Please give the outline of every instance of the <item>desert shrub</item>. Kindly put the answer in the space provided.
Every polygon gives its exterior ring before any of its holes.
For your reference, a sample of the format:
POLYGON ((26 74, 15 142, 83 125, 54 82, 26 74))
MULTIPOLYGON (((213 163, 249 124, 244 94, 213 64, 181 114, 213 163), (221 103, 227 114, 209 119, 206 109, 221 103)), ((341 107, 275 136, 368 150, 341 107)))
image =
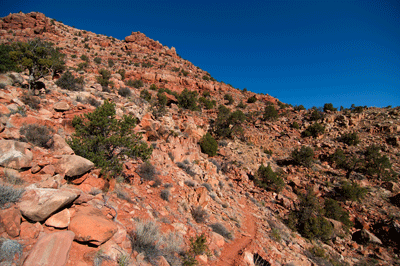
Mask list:
POLYGON ((220 223, 216 223, 209 225, 212 228, 213 232, 220 234, 222 236, 227 239, 232 240, 233 238, 233 237, 232 233, 228 231, 224 225, 220 223))
POLYGON ((252 96, 247 99, 247 103, 255 103, 257 100, 256 96, 254 95, 252 96))
POLYGON ((30 124, 28 125, 23 125, 20 129, 20 134, 24 136, 21 140, 24 141, 30 142, 35 145, 38 146, 46 148, 50 148, 51 147, 53 143, 52 144, 54 130, 46 126, 42 126, 37 124, 30 124))
POLYGON ((156 258, 161 255, 160 246, 160 242, 161 235, 159 227, 155 222, 151 221, 143 222, 145 221, 137 221, 136 224, 136 231, 130 231, 128 234, 129 239, 131 244, 131 248, 139 253, 144 253, 145 259, 151 262, 155 262, 156 258))
POLYGON ((101 64, 102 60, 101 58, 97 57, 95 57, 93 61, 97 64, 101 64))
POLYGON ((108 88, 109 85, 112 85, 112 83, 109 79, 111 78, 111 72, 105 69, 100 69, 99 72, 100 76, 97 77, 97 82, 104 88, 108 88))
POLYGON ((139 166, 137 172, 143 180, 148 181, 152 181, 156 179, 157 177, 157 172, 155 167, 148 161, 146 161, 139 166))
POLYGON ((362 113, 363 112, 364 108, 363 106, 355 106, 353 103, 350 108, 351 112, 360 113, 362 113))
POLYGON ((325 103, 323 109, 324 112, 331 111, 337 111, 337 108, 334 108, 332 103, 325 103))
POLYGON ((153 65, 149 62, 142 62, 141 65, 143 68, 151 68, 153 65))
POLYGON ((218 144, 216 140, 207 132, 201 139, 200 142, 200 146, 203 153, 205 153, 211 157, 216 155, 217 153, 218 148, 218 144))
POLYGON ((203 75, 202 79, 208 81, 210 80, 210 77, 206 75, 203 75))
POLYGON ((196 185, 196 183, 192 180, 185 180, 184 183, 186 185, 189 187, 195 187, 196 185))
POLYGON ((325 127, 322 125, 316 122, 315 123, 307 127, 305 131, 302 132, 302 136, 304 137, 308 137, 313 136, 311 137, 317 138, 318 136, 323 134, 325 130, 325 127))
POLYGON ((168 202, 169 202, 170 198, 170 195, 171 193, 169 189, 165 189, 160 192, 160 197, 164 200, 168 202))
POLYGON ((245 115, 241 110, 237 110, 231 113, 229 109, 223 105, 220 105, 218 109, 218 114, 216 120, 212 126, 212 130, 215 135, 221 137, 226 137, 231 138, 235 135, 241 134, 243 130, 241 125, 245 120, 245 115))
POLYGON ((375 145, 371 145, 366 148, 366 149, 364 153, 365 161, 365 167, 364 171, 368 174, 372 176, 377 176, 379 180, 380 179, 389 179, 393 176, 392 167, 392 166, 389 159, 386 155, 381 155, 380 152, 381 148, 379 146, 375 145))
POLYGON ((302 235, 307 238, 312 239, 320 239, 324 241, 329 240, 332 235, 333 231, 333 227, 328 220, 324 219, 324 211, 319 203, 318 199, 312 191, 313 190, 308 190, 307 195, 299 195, 300 201, 299 206, 297 210, 292 210, 289 214, 287 222, 289 227, 294 230, 296 230, 302 235))
POLYGON ((121 88, 118 90, 118 94, 123 97, 128 97, 132 95, 130 94, 132 94, 130 89, 127 87, 123 87, 125 88, 121 88))
POLYGON ((296 105, 292 108, 296 111, 306 110, 306 108, 302 105, 296 105))
POLYGON ((329 199, 326 199, 324 203, 325 217, 333 219, 341 222, 347 227, 351 227, 352 223, 349 218, 349 213, 344 210, 343 209, 336 200, 328 198, 329 199))
POLYGON ((113 60, 109 58, 108 61, 108 65, 110 68, 114 66, 114 61, 113 60))
POLYGON ((270 105, 266 106, 264 111, 263 118, 265 120, 267 120, 272 121, 277 119, 278 117, 278 113, 274 106, 273 105, 270 105))
POLYGON ((146 89, 143 89, 140 93, 140 97, 144 99, 149 102, 151 101, 152 96, 150 92, 146 89))
POLYGON ((200 97, 199 100, 199 102, 203 105, 205 109, 209 110, 213 108, 214 108, 215 104, 216 106, 216 102, 215 100, 211 100, 204 97, 200 97))
POLYGON ((168 102, 168 100, 167 96, 163 93, 158 92, 157 95, 157 100, 153 109, 153 112, 152 112, 155 118, 163 117, 167 112, 166 106, 168 102))
POLYGON ((232 95, 228 94, 225 94, 224 96, 224 100, 226 100, 229 102, 227 104, 229 105, 233 103, 234 101, 232 95))
POLYGON ((18 201, 24 192, 24 189, 17 189, 11 186, 7 186, 2 184, 0 184, 0 208, 2 208, 8 203, 14 203, 18 201))
POLYGON ((345 199, 355 201, 359 201, 363 199, 367 193, 368 192, 367 188, 362 187, 357 184, 358 183, 345 181, 341 183, 341 187, 339 189, 339 195, 345 199))
POLYGON ((248 106, 245 104, 244 104, 241 100, 237 106, 237 108, 244 109, 248 106))
POLYGON ((360 140, 358 134, 355 132, 351 133, 348 133, 341 135, 342 136, 338 139, 342 142, 347 144, 348 145, 356 145, 360 143, 360 140))
POLYGON ((271 168, 270 164, 266 167, 262 164, 261 164, 257 171, 255 182, 256 185, 265 189, 271 190, 276 192, 280 192, 283 188, 285 184, 283 179, 276 173, 271 168))
POLYGON ((206 236, 204 234, 200 234, 202 235, 190 239, 190 247, 188 251, 184 254, 183 259, 183 265, 186 266, 190 266, 197 265, 198 263, 196 259, 196 255, 201 255, 205 253, 209 253, 209 249, 208 249, 206 236))
POLYGON ((28 106, 32 109, 37 110, 40 108, 40 98, 36 96, 35 96, 31 93, 26 93, 20 98, 23 103, 28 106))
POLYGON ((191 213, 194 220, 198 223, 204 223, 208 217, 208 215, 206 211, 200 206, 199 206, 192 208, 191 213))
POLYGON ((151 84, 149 88, 151 90, 157 91, 158 89, 158 88, 155 84, 151 84))
POLYGON ((19 243, 17 241, 3 238, 0 238, 0 261, 1 265, 20 265, 20 263, 22 259, 23 250, 23 246, 19 243))
POLYGON ((197 104, 198 99, 197 98, 197 92, 195 91, 190 91, 185 88, 177 98, 179 107, 183 108, 184 109, 188 109, 192 111, 198 111, 199 109, 198 105, 197 104))
POLYGON ((295 121, 294 121, 291 126, 292 128, 296 129, 300 129, 300 128, 299 124, 295 121))
POLYGON ((311 147, 303 146, 300 149, 296 148, 292 151, 291 155, 293 162, 299 165, 306 166, 304 167, 309 167, 311 166, 313 161, 314 153, 313 149, 311 147))
POLYGON ((55 82, 57 86, 62 87, 60 88, 72 91, 79 91, 83 90, 83 79, 77 78, 74 77, 70 71, 67 71, 55 82))
POLYGON ((203 183, 202 185, 204 188, 205 186, 208 192, 212 192, 212 190, 213 190, 211 185, 208 183, 203 183))
POLYGON ((103 105, 96 108, 96 110, 83 116, 75 116, 72 122, 75 131, 68 143, 78 156, 79 155, 92 161, 98 167, 99 167, 110 176, 119 175, 122 171, 122 159, 126 157, 139 157, 146 161, 152 153, 152 148, 148 147, 147 143, 143 142, 140 134, 136 134, 132 131, 136 124, 136 119, 130 115, 124 115, 121 120, 116 119, 115 104, 105 100, 103 105))
POLYGON ((83 54, 84 55, 81 55, 80 59, 86 62, 89 62, 89 60, 88 56, 87 56, 83 54))
POLYGON ((12 46, 4 44, 0 44, 0 73, 4 73, 8 71, 16 71, 20 72, 22 70, 20 69, 19 69, 16 62, 11 58, 10 54, 13 50, 12 46))
POLYGON ((141 80, 136 80, 138 79, 132 80, 130 79, 126 81, 125 84, 130 87, 139 88, 143 87, 144 85, 143 81, 141 80))
POLYGON ((314 107, 311 110, 311 114, 309 119, 312 121, 316 121, 321 120, 324 118, 324 115, 321 109, 322 108, 318 108, 314 107))
POLYGON ((116 72, 121 75, 121 79, 124 80, 125 79, 125 75, 126 73, 125 69, 120 69, 116 72))
POLYGON ((101 102, 96 100, 95 98, 91 97, 90 96, 87 100, 87 102, 91 105, 95 107, 99 107, 101 104, 101 102))

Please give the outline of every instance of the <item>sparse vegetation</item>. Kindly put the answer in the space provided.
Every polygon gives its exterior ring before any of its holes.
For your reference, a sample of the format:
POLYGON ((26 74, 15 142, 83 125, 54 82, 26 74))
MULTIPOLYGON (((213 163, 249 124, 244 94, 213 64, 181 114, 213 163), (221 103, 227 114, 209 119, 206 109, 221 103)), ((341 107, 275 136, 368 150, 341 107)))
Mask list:
POLYGON ((22 141, 30 142, 35 145, 38 146, 46 148, 50 148, 52 146, 53 142, 52 143, 54 130, 46 126, 42 126, 37 124, 28 124, 30 125, 25 125, 20 128, 20 134, 24 137, 20 137, 22 141))
POLYGON ((1 265, 19 265, 22 261, 23 250, 23 246, 18 242, 14 240, 6 239, 1 237, 0 240, 0 261, 1 265))
POLYGON ((200 206, 199 206, 192 208, 191 213, 194 220, 198 223, 204 223, 208 217, 208 215, 206 211, 200 206))
POLYGON ((225 94, 224 96, 224 100, 226 100, 229 102, 226 104, 231 105, 233 102, 234 104, 234 101, 232 95, 228 94, 225 94))
POLYGON ((324 134, 325 130, 325 127, 322 125, 316 122, 306 128, 306 130, 302 132, 302 136, 304 137, 308 137, 312 136, 312 137, 316 138, 321 135, 324 134))
POLYGON ((296 148, 293 150, 291 155, 293 162, 299 165, 306 166, 304 167, 309 167, 311 166, 313 162, 314 152, 312 148, 311 147, 303 146, 300 149, 296 148))
POLYGON ((272 170, 272 169, 269 163, 267 167, 265 167, 262 163, 258 169, 256 177, 255 182, 256 185, 265 189, 271 190, 276 192, 280 192, 283 188, 285 184, 283 179, 276 173, 272 170))
POLYGON ((198 105, 197 104, 198 99, 197 98, 198 95, 196 91, 190 91, 185 88, 177 98, 179 107, 193 111, 197 111, 200 109, 198 105))
POLYGON ((247 103, 255 103, 257 100, 256 96, 254 95, 252 96, 247 99, 247 103))
POLYGON ((341 187, 339 189, 339 195, 345 199, 355 201, 359 201, 363 199, 368 191, 366 188, 360 186, 356 183, 354 182, 350 182, 344 181, 341 183, 341 187))
POLYGON ((212 228, 213 232, 220 234, 222 236, 227 239, 232 240, 233 238, 233 237, 232 233, 228 231, 224 225, 220 223, 214 223, 210 225, 208 225, 212 228))
POLYGON ((265 120, 272 121, 277 119, 278 117, 278 113, 274 106, 273 105, 269 105, 267 106, 266 106, 264 111, 263 118, 265 120))
POLYGON ((200 142, 200 146, 203 153, 205 153, 211 157, 216 155, 217 153, 218 148, 218 144, 216 140, 208 133, 207 133, 201 138, 200 142))
POLYGON ((128 97, 132 95, 130 94, 132 94, 130 89, 127 87, 122 87, 124 88, 120 88, 118 91, 118 94, 123 97, 128 97))
POLYGON ((14 203, 18 201, 24 192, 24 189, 18 189, 11 186, 0 184, 0 208, 3 208, 8 203, 14 203))
POLYGON ((70 71, 67 71, 55 82, 57 86, 62 87, 60 88, 72 91, 82 91, 83 89, 83 78, 75 78, 70 71))
POLYGON ((122 163, 121 159, 126 156, 129 157, 139 157, 146 161, 152 153, 152 148, 148 147, 147 143, 143 142, 140 134, 136 134, 132 131, 136 124, 136 119, 129 115, 124 115, 123 119, 117 120, 116 117, 115 104, 105 100, 104 104, 96 108, 96 110, 83 116, 75 116, 72 122, 75 131, 68 143, 78 156, 79 155, 92 161, 98 167, 102 168, 104 173, 105 171, 110 178, 120 174, 122 170, 122 163))
POLYGON ((360 143, 360 140, 358 134, 355 132, 351 133, 348 133, 341 135, 342 136, 338 139, 342 142, 347 144, 348 145, 356 145, 360 143))

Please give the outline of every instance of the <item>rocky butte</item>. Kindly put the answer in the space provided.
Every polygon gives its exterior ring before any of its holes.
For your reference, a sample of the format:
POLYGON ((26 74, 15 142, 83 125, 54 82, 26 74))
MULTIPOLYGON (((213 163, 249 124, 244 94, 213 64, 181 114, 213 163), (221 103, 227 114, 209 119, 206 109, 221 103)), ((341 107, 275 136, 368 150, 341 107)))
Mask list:
POLYGON ((290 106, 268 95, 257 94, 216 81, 210 74, 178 56, 174 48, 167 47, 136 31, 122 40, 67 26, 38 12, 11 14, 0 19, 0 67, 4 66, 0 78, 0 262, 19 265, 261 265, 399 265, 399 206, 400 107, 377 108, 356 106, 339 111, 327 103, 323 108, 306 110, 300 106, 290 106), (29 71, 19 63, 17 42, 29 43, 37 38, 41 44, 50 42, 64 55, 60 60, 66 62, 34 81, 29 90, 29 71), (90 121, 100 123, 99 132, 93 129, 83 138, 81 147, 72 144, 79 128, 90 121), (102 139, 93 147, 97 152, 83 156, 82 148, 101 134, 105 134, 110 144, 102 139), (127 120, 123 136, 113 129, 120 125, 126 115, 137 118, 136 122, 127 120), (96 121, 88 115, 107 108, 111 113, 96 121), (136 137, 134 142, 116 142, 127 136, 136 137), (135 156, 123 145, 134 144, 135 156), (11 67, 19 67, 20 72, 12 71, 11 67), (75 115, 83 119, 78 124, 75 115), (93 154, 105 156, 94 159, 93 154))

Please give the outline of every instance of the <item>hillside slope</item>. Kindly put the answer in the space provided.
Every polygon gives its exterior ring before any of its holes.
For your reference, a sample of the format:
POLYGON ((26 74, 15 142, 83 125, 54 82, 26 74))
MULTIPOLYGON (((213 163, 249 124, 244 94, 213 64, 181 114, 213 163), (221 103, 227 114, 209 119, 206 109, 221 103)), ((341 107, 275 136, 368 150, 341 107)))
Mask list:
POLYGON ((0 177, 1 183, 0 236, 1 260, 27 265, 57 265, 140 265, 193 265, 192 255, 200 265, 398 265, 400 230, 398 174, 400 170, 400 108, 372 108, 356 107, 344 111, 301 110, 280 102, 273 97, 240 90, 212 78, 210 74, 178 56, 174 48, 169 48, 137 31, 121 40, 70 27, 37 12, 12 14, 0 20, 1 43, 25 42, 37 38, 53 43, 65 56, 65 71, 43 77, 32 90, 28 90, 29 77, 27 71, 0 73, 0 177), (110 178, 90 161, 76 155, 67 142, 75 131, 72 121, 75 116, 90 113, 107 101, 114 103, 117 119, 129 114, 139 119, 134 131, 141 134, 153 151, 149 163, 137 158, 124 158, 122 174, 110 178), (203 152, 199 144, 207 131, 219 141, 217 155, 211 157, 203 152), (82 81, 76 90, 66 90, 55 83, 68 71, 82 81), (277 178, 263 180, 265 186, 259 185, 262 178, 260 165, 267 166, 283 180, 282 189, 277 189, 277 178), (187 108, 182 99, 187 90, 204 98, 196 106, 187 108), (200 247, 203 233, 208 251, 194 254, 192 240, 200 247), (310 158, 303 152, 297 158, 293 151, 308 146, 313 152, 310 158), (106 86, 98 79, 106 69, 111 74, 106 86), (35 132, 27 130, 28 125, 39 125, 50 130, 35 132), (36 144, 28 140, 30 135, 37 138, 49 135, 49 139, 36 144), (160 108, 159 93, 166 95, 165 109, 160 108), (341 160, 332 159, 332 155, 340 149, 344 152, 341 160), (232 132, 224 136, 218 129, 232 132), (302 200, 307 192, 311 201, 302 200), (352 144, 356 134, 360 141, 352 144), (333 205, 328 205, 329 199, 335 199, 333 205))

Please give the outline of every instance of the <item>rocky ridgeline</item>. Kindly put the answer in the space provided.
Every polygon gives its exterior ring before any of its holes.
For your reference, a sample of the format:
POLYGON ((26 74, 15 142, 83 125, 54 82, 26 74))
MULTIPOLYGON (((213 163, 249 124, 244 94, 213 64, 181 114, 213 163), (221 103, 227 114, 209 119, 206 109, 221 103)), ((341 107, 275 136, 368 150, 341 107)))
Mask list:
POLYGON ((310 120, 311 110, 296 111, 271 97, 238 90, 226 84, 212 80, 209 74, 178 56, 174 48, 168 48, 138 32, 126 37, 124 41, 67 26, 40 13, 12 14, 0 20, 1 42, 24 41, 38 37, 54 43, 66 56, 66 65, 74 76, 84 78, 83 90, 67 91, 56 85, 57 77, 48 76, 40 80, 45 87, 34 89, 38 103, 34 107, 26 96, 27 72, 0 74, 0 177, 2 189, 10 189, 15 202, 0 202, 0 260, 20 265, 177 265, 178 252, 190 249, 190 240, 204 233, 209 253, 195 256, 200 265, 372 265, 398 265, 399 214, 399 188, 396 180, 385 181, 354 172, 350 178, 360 186, 368 188, 368 193, 362 201, 345 200, 340 203, 354 224, 347 230, 338 220, 328 219, 335 230, 327 241, 311 241, 289 229, 284 221, 291 210, 299 209, 299 195, 310 188, 321 201, 335 194, 347 173, 328 160, 338 147, 353 155, 372 144, 382 145, 382 153, 388 156, 395 172, 399 173, 400 137, 399 108, 368 108, 359 113, 344 111, 326 112, 320 123, 325 126, 325 133, 315 137, 304 137, 301 133, 314 123, 310 120), (91 161, 76 155, 66 142, 74 131, 71 123, 74 116, 95 111, 94 103, 101 103, 106 99, 115 102, 117 117, 130 113, 140 120, 134 131, 143 133, 144 139, 153 146, 150 168, 143 172, 144 163, 139 159, 126 159, 123 166, 124 180, 107 180, 91 161), (159 117, 153 116, 151 104, 139 95, 146 88, 154 99, 156 92, 150 89, 151 84, 177 93, 186 88, 202 94, 207 91, 212 99, 234 111, 239 102, 245 103, 243 110, 247 115, 242 134, 232 139, 220 139, 217 156, 211 158, 201 152, 199 141, 212 126, 210 121, 217 119, 217 108, 190 111, 178 107, 176 96, 168 94, 167 114, 159 117), (279 193, 263 189, 255 185, 254 179, 260 164, 269 165, 284 177, 285 187, 279 193), (31 124, 46 126, 52 130, 52 138, 41 147, 25 141, 22 128, 31 124), (303 145, 313 147, 315 152, 312 167, 299 166, 290 161, 292 150, 303 145), (154 229, 155 241, 139 253, 140 231, 144 224, 154 229), (112 88, 104 92, 96 78, 103 67, 111 72, 112 88), (130 79, 143 81, 143 87, 129 89, 132 95, 123 98, 118 92, 130 79), (356 147, 338 141, 338 136, 356 131, 361 141, 356 147), (275 120, 262 119, 264 108, 272 103, 281 115, 275 120), (234 104, 227 104, 225 94, 231 94, 234 104), (125 77, 117 72, 125 69, 125 77), (256 101, 247 101, 254 96, 256 101))

